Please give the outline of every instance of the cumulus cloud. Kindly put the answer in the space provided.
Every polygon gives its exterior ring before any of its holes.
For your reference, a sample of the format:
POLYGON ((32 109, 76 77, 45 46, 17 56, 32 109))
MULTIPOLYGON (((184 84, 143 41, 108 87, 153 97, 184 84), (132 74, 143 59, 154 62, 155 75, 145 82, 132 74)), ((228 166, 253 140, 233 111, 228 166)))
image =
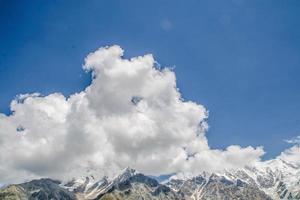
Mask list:
MULTIPOLYGON (((176 84, 176 77, 174 72, 167 68, 159 69, 155 68, 155 60, 151 54, 129 59, 123 58, 123 51, 118 45, 99 49, 86 57, 83 69, 92 73, 92 83, 83 91, 67 97, 59 93, 54 93, 44 97, 38 93, 21 95, 11 102, 11 115, 0 114, 0 178, 1 182, 21 181, 27 179, 44 176, 64 179, 88 173, 103 175, 112 175, 123 168, 129 166, 147 174, 153 175, 179 172, 183 171, 196 174, 204 170, 215 171, 231 168, 241 167, 259 161, 264 152, 262 147, 250 147, 243 148, 236 145, 230 146, 224 150, 210 149, 205 133, 208 128, 206 121, 208 114, 207 110, 201 105, 194 102, 183 100, 176 84)), ((286 156, 287 152, 281 156, 286 156)))

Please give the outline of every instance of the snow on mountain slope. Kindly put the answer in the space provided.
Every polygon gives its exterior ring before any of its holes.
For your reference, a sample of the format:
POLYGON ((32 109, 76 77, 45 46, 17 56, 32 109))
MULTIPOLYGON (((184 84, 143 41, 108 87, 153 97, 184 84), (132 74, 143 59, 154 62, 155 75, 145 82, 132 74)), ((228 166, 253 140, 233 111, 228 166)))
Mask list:
MULTIPOLYGON (((265 199, 272 198, 273 200, 300 199, 300 167, 296 165, 287 162, 281 159, 275 159, 264 162, 260 162, 251 166, 236 170, 230 170, 220 173, 212 173, 204 172, 195 177, 191 175, 183 174, 182 173, 171 176, 169 180, 161 183, 187 199, 192 199, 197 200, 211 198, 215 198, 222 199, 226 197, 231 198, 239 197, 241 200, 246 194, 246 196, 257 199, 265 199)), ((92 176, 82 179, 74 180, 64 185, 65 188, 76 193, 79 198, 92 199, 102 194, 108 193, 113 188, 119 184, 126 181, 132 177, 139 175, 140 173, 130 168, 125 168, 121 173, 110 179, 105 177, 97 181, 92 176)), ((143 178, 144 183, 147 178, 143 178)))
POLYGON ((220 200, 227 199, 233 199, 246 200, 250 199, 261 200, 271 200, 271 198, 257 187, 256 185, 252 185, 245 182, 239 179, 230 179, 223 175, 212 173, 208 176, 208 173, 206 173, 205 176, 200 175, 195 177, 184 180, 176 179, 172 179, 166 184, 171 188, 176 191, 184 197, 183 199, 190 200, 199 200, 216 199, 220 200))
POLYGON ((67 184, 63 187, 67 187, 76 193, 77 198, 82 199, 119 199, 117 198, 126 199, 135 199, 142 196, 145 199, 175 199, 198 200, 214 199, 218 200, 227 199, 241 199, 271 200, 269 196, 259 189, 254 181, 252 185, 242 180, 235 177, 233 177, 238 175, 226 174, 228 175, 203 172, 201 175, 194 177, 190 176, 188 177, 180 176, 179 174, 163 184, 158 183, 155 179, 144 175, 130 168, 126 168, 119 174, 111 179, 107 179, 96 182, 92 178, 81 179, 73 182, 75 184, 67 184), (173 178, 177 176, 177 180, 173 178))
POLYGON ((257 163, 256 166, 250 167, 243 169, 245 173, 249 175, 261 189, 271 196, 272 198, 277 199, 300 199, 300 167, 293 164, 285 161, 281 159, 277 158, 269 161, 257 163))
POLYGON ((220 173, 204 173, 196 177, 192 177, 191 175, 184 176, 184 174, 181 174, 171 177, 167 185, 176 191, 180 191, 183 188, 187 188, 185 193, 194 196, 193 199, 203 199, 204 192, 207 192, 208 183, 212 180, 217 180, 221 183, 227 185, 230 183, 239 187, 236 188, 247 187, 252 188, 252 193, 256 190, 262 191, 273 199, 275 200, 296 199, 300 199, 300 166, 290 163, 279 158, 263 162, 259 162, 252 166, 248 166, 242 169, 230 170, 220 173), (186 184, 190 186, 185 187, 186 184), (208 176, 210 180, 207 180, 208 176))
MULTIPOLYGON (((110 179, 108 177, 104 177, 98 181, 94 181, 96 180, 92 176, 84 178, 76 179, 62 185, 65 188, 76 193, 77 198, 82 199, 97 199, 101 197, 101 196, 111 192, 116 189, 118 189, 124 187, 124 183, 128 182, 129 181, 140 182, 147 185, 147 184, 154 185, 159 185, 159 184, 155 179, 151 179, 151 178, 143 175, 135 170, 128 167, 127 167, 114 177, 110 179)), ((139 190, 142 190, 142 186, 139 186, 139 190)))
POLYGON ((5 199, 9 196, 24 196, 24 200, 30 199, 33 195, 41 197, 35 199, 42 199, 46 196, 52 196, 56 199, 99 200, 114 199, 145 199, 154 200, 158 199, 183 200, 221 200, 230 199, 247 200, 251 199, 260 200, 300 200, 300 167, 280 159, 275 159, 270 161, 262 162, 237 170, 230 170, 220 173, 212 173, 204 172, 197 176, 189 175, 182 173, 171 176, 169 180, 160 183, 152 177, 140 173, 130 168, 126 168, 113 178, 104 177, 100 179, 90 176, 82 178, 74 179, 66 183, 45 179, 35 180, 30 182, 17 185, 12 185, 0 190, 0 197, 5 199))
POLYGON ((96 198, 98 194, 104 193, 109 185, 109 181, 107 177, 103 177, 102 179, 96 181, 94 177, 92 176, 88 176, 88 177, 77 179, 75 179, 69 182, 60 185, 63 187, 75 193, 78 199, 92 199, 96 198))

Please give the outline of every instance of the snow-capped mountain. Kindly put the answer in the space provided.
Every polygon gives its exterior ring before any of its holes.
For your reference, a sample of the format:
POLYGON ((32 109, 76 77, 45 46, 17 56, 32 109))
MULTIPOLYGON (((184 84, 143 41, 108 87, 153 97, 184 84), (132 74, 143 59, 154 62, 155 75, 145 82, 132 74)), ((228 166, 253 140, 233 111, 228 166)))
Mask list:
POLYGON ((257 163, 257 165, 250 167, 246 167, 242 170, 237 170, 232 173, 227 173, 237 177, 249 180, 249 182, 254 181, 254 183, 258 185, 258 187, 274 199, 300 199, 300 166, 295 165, 278 158, 278 159, 271 160, 264 162, 257 163))
MULTIPOLYGON (((262 195, 263 199, 267 199, 261 192, 265 193, 270 198, 275 200, 288 199, 300 199, 300 166, 290 163, 278 158, 264 162, 259 162, 252 166, 248 166, 242 169, 228 170, 222 173, 204 173, 196 177, 184 176, 184 175, 172 177, 166 184, 174 190, 178 191, 182 191, 192 197, 192 199, 207 199, 207 195, 215 188, 210 187, 212 183, 218 182, 218 189, 220 193, 222 192, 220 186, 228 185, 226 193, 228 196, 231 190, 230 187, 236 188, 235 189, 234 195, 244 190, 248 190, 247 193, 256 194, 262 195)), ((262 198, 256 197, 254 199, 260 199, 262 198)), ((229 197, 231 200, 233 197, 229 197)))
POLYGON ((146 199, 176 199, 176 192, 171 190, 170 188, 160 183, 156 180, 138 172, 135 170, 128 167, 126 169, 122 170, 120 174, 109 180, 107 177, 105 177, 99 181, 86 177, 84 182, 83 179, 73 180, 65 184, 61 184, 61 188, 62 187, 70 191, 73 191, 76 195, 77 199, 137 199, 141 198, 146 199))
POLYGON ((68 182, 63 182, 46 179, 34 180, 26 183, 15 185, 11 185, 0 190, 0 199, 7 200, 7 199, 32 200, 46 199, 87 200, 105 200, 128 199, 146 199, 199 200, 221 200, 230 199, 247 200, 251 199, 260 200, 300 199, 300 167, 279 159, 262 162, 255 165, 236 170, 230 170, 220 173, 212 173, 204 172, 197 176, 186 176, 182 175, 172 176, 167 180, 159 182, 154 178, 140 173, 133 169, 129 168, 122 170, 119 174, 112 178, 104 177, 98 180, 91 176, 75 179, 68 182))
POLYGON ((190 200, 195 200, 218 199, 243 199, 268 200, 272 199, 263 191, 259 189, 256 185, 252 185, 247 183, 240 179, 229 179, 223 175, 212 173, 208 176, 206 172, 205 176, 201 175, 191 178, 185 180, 177 179, 172 179, 168 182, 166 184, 175 191, 183 196, 183 199, 190 200))

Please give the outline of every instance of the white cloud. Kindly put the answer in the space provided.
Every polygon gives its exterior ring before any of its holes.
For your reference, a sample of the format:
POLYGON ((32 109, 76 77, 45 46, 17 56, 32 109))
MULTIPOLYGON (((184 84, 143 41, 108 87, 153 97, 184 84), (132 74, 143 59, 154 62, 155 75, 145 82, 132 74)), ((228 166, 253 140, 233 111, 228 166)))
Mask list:
POLYGON ((287 149, 281 153, 278 157, 278 158, 287 162, 290 163, 294 164, 296 166, 300 167, 300 146, 298 145, 296 145, 292 147, 288 149, 287 149))
POLYGON ((297 137, 287 140, 284 140, 288 143, 293 144, 300 144, 300 136, 297 136, 297 137))
POLYGON ((167 68, 159 70, 154 67, 155 63, 153 56, 147 55, 133 58, 129 60, 123 58, 123 51, 118 45, 99 49, 86 57, 83 68, 93 74, 92 83, 82 92, 66 97, 59 93, 55 93, 44 97, 36 93, 23 95, 12 101, 11 105, 12 115, 8 116, 0 113, 0 178, 1 182, 20 181, 28 178, 45 176, 59 178, 66 178, 90 172, 111 175, 128 165, 147 174, 158 174, 184 171, 195 174, 199 173, 203 170, 217 171, 227 168, 236 168, 258 161, 264 153, 262 147, 255 148, 251 147, 229 146, 226 150, 210 149, 205 134, 208 127, 206 123, 208 112, 203 106, 194 102, 182 100, 181 95, 177 89, 175 72, 167 68))

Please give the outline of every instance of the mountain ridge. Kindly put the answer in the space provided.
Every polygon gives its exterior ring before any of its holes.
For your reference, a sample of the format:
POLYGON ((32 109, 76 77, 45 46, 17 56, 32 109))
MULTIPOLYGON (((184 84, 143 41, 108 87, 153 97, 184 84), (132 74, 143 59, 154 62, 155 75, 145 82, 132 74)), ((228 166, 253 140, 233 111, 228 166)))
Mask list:
POLYGON ((135 199, 154 200, 159 199, 182 200, 207 200, 212 199, 216 200, 235 199, 273 200, 300 199, 300 169, 296 166, 281 160, 264 162, 259 165, 233 170, 227 170, 222 173, 214 173, 204 172, 196 176, 172 176, 168 179, 160 182, 152 176, 148 176, 128 167, 123 170, 113 178, 109 178, 105 176, 98 180, 91 175, 83 178, 75 179, 67 182, 63 182, 46 178, 42 179, 34 180, 24 183, 10 185, 4 188, 0 189, 0 199, 7 200, 29 200, 52 199, 75 200, 100 200, 135 199))

